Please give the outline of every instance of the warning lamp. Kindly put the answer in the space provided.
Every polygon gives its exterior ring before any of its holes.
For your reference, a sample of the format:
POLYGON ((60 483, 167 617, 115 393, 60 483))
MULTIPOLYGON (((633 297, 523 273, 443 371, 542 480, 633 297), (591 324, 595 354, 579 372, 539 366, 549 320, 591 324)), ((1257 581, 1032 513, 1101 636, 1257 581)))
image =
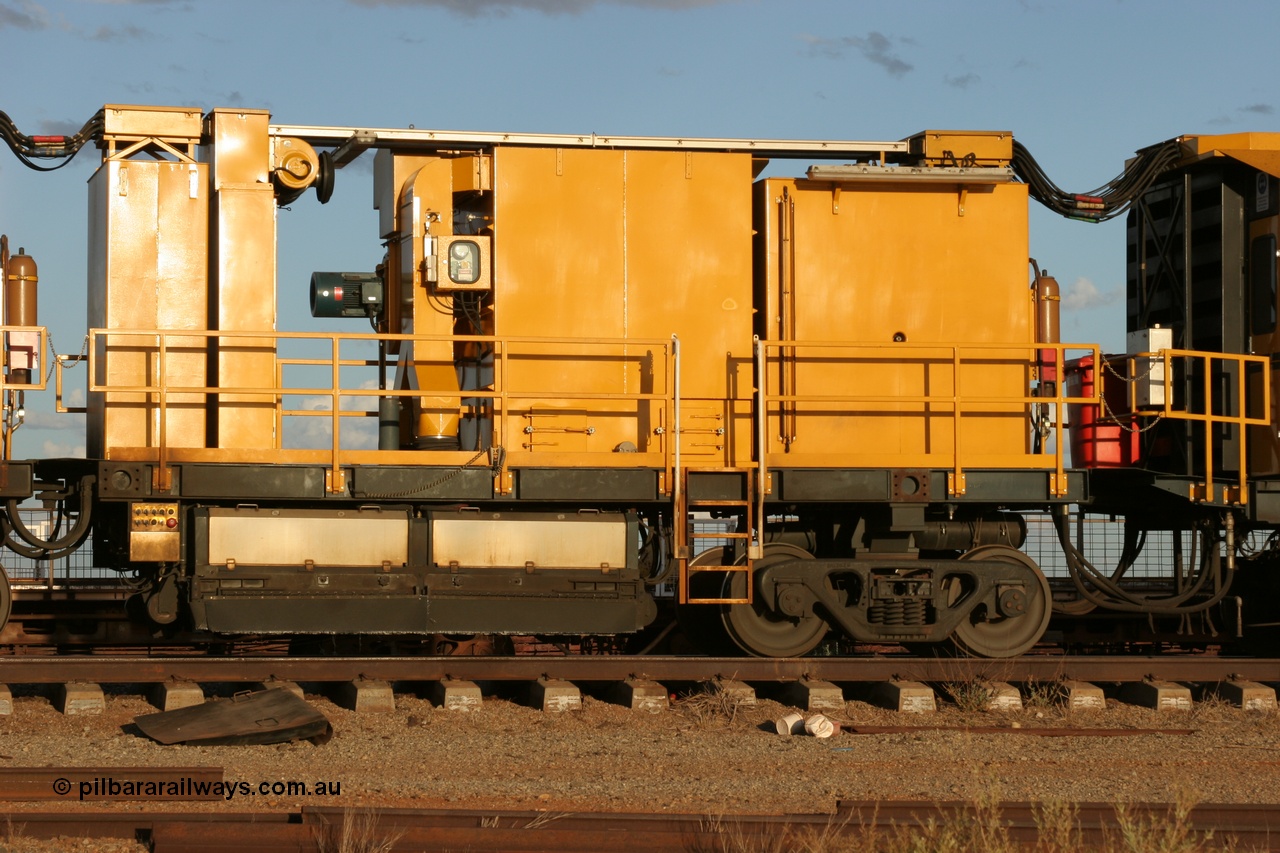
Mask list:
POLYGON ((437 291, 486 291, 490 289, 490 240, 489 236, 469 235, 465 236, 441 236, 433 238, 435 253, 427 258, 426 267, 428 281, 433 283, 437 291))
POLYGON ((310 285, 310 297, 311 315, 316 318, 327 317, 360 318, 377 316, 383 310, 384 290, 381 278, 375 273, 329 272, 313 272, 310 285))
POLYGON ((480 253, 479 246, 475 241, 465 240, 457 240, 450 244, 448 254, 448 277, 451 283, 461 285, 473 285, 480 277, 480 253))

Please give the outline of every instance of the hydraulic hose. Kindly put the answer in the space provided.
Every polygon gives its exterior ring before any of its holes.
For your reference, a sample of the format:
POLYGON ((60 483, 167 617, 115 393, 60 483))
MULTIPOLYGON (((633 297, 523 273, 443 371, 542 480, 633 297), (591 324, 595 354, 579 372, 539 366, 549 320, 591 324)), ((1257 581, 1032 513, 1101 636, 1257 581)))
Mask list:
MULTIPOLYGON (((74 491, 79 494, 79 509, 75 523, 65 535, 51 539, 41 539, 22 521, 17 500, 11 499, 6 502, 6 511, 3 515, 4 543, 18 554, 33 559, 57 559, 73 553, 83 542, 92 526, 92 496, 94 477, 84 476, 74 491)), ((59 520, 54 532, 61 528, 61 521, 67 512, 64 508, 59 510, 59 520)))

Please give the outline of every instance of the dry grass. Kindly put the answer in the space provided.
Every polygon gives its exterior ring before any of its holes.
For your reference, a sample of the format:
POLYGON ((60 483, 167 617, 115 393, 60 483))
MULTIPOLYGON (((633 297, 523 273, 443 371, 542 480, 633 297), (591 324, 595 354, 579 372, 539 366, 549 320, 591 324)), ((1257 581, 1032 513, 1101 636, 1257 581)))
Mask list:
POLYGON ((1201 695, 1195 696, 1187 719, 1191 722, 1199 724, 1231 720, 1238 713, 1239 707, 1212 691, 1204 691, 1201 695))
POLYGON ((1024 709, 1043 711, 1059 707, 1063 704, 1064 696, 1061 680, 1049 680, 1031 679, 1023 684, 1022 689, 1024 709))
POLYGON ((395 847, 403 832, 387 834, 379 829, 379 817, 376 811, 368 809, 344 809, 340 825, 326 824, 316 830, 316 844, 321 853, 390 853, 395 847))
POLYGON ((963 681, 943 683, 943 688, 959 710, 966 712, 978 712, 988 710, 997 693, 991 682, 984 679, 974 679, 963 681))
POLYGON ((688 849, 690 853, 789 853, 800 850, 792 841, 795 831, 793 827, 785 825, 773 833, 755 833, 745 828, 736 820, 719 816, 703 818, 700 828, 700 839, 691 843, 688 849))
POLYGON ((25 824, 14 825, 12 815, 6 815, 3 837, 0 841, 0 853, 16 853, 24 849, 26 839, 24 834, 25 824))
POLYGON ((524 827, 526 829, 535 829, 561 819, 572 816, 573 813, 568 812, 558 813, 545 812, 538 815, 528 822, 524 827))
POLYGON ((1112 838, 1115 844, 1112 849, 1129 853, 1141 853, 1145 851, 1159 851, 1163 853, 1196 853, 1202 850, 1234 849, 1234 844, 1223 845, 1214 843, 1213 830, 1201 834, 1192 828, 1190 818, 1194 802, 1185 792, 1180 792, 1166 815, 1156 815, 1138 812, 1131 804, 1118 804, 1115 809, 1119 828, 1112 838))
POLYGON ((695 691, 678 699, 671 705, 672 709, 699 728, 704 728, 731 725, 737 720, 741 708, 748 703, 738 695, 711 687, 705 690, 695 691))
POLYGON ((1101 843, 1084 836, 1075 804, 1047 801, 1033 810, 1038 837, 1031 843, 1014 840, 995 793, 980 797, 959 813, 928 818, 919 826, 892 824, 886 829, 879 826, 875 815, 849 814, 818 827, 783 824, 773 832, 752 834, 730 819, 710 818, 703 820, 702 834, 711 838, 688 846, 690 853, 907 853, 1072 853, 1086 849, 1103 853, 1196 853, 1240 849, 1232 842, 1220 843, 1211 831, 1195 831, 1190 820, 1194 803, 1182 795, 1166 814, 1150 813, 1126 804, 1116 805, 1116 828, 1104 830, 1101 843))

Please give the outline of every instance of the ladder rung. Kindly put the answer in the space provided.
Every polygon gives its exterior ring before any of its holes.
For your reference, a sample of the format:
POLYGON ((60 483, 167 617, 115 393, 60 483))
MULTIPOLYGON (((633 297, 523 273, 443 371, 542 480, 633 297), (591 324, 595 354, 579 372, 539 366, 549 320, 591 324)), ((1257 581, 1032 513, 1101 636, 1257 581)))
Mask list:
POLYGON ((688 501, 687 505, 691 507, 700 506, 719 507, 742 506, 751 506, 753 502, 746 500, 700 500, 696 501, 688 501))
POLYGON ((695 604, 747 604, 751 603, 747 598, 689 598, 686 603, 695 604))
POLYGON ((752 570, 753 566, 743 565, 734 565, 730 566, 718 565, 706 565, 702 566, 688 566, 688 573, 712 571, 717 572, 747 572, 752 570))

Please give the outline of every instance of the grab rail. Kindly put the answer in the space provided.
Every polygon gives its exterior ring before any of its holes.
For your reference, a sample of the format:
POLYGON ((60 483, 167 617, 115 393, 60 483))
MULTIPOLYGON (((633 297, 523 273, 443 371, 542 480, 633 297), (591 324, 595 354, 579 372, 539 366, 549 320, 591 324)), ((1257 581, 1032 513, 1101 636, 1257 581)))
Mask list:
MULTIPOLYGON (((492 400, 493 431, 487 438, 493 445, 508 448, 516 438, 518 412, 513 411, 510 401, 651 401, 662 407, 654 440, 669 487, 675 480, 674 444, 678 442, 677 342, 673 339, 605 338, 562 339, 521 336, 431 336, 400 334, 130 329, 90 330, 87 351, 90 368, 87 393, 145 395, 140 404, 154 412, 155 439, 147 441, 165 474, 175 451, 167 433, 175 398, 202 395, 209 411, 213 411, 212 396, 237 397, 240 402, 271 404, 276 415, 271 450, 284 451, 284 418, 322 417, 331 420, 331 445, 327 452, 331 492, 342 490, 342 463, 354 451, 342 447, 342 419, 378 417, 376 408, 353 408, 352 400, 425 397, 456 401, 460 416, 469 406, 464 400, 492 400), (481 346, 493 353, 492 381, 480 388, 438 387, 372 387, 367 373, 355 384, 345 375, 348 369, 379 367, 379 359, 344 354, 344 346, 373 346, 380 342, 465 344, 481 346), (575 358, 629 364, 651 378, 650 390, 594 388, 587 390, 539 385, 537 372, 524 371, 518 388, 511 383, 511 360, 564 362, 567 353, 576 353, 575 358), (275 379, 269 384, 208 384, 207 374, 189 368, 187 378, 174 378, 170 363, 179 350, 184 358, 216 347, 272 353, 275 379), (130 375, 125 383, 104 375, 102 360, 126 351, 146 366, 143 376, 130 375), (279 354, 280 346, 320 346, 319 353, 279 354), (285 405, 287 398, 320 398, 312 408, 285 405), (308 374, 291 385, 285 371, 308 374)), ((446 359, 415 358, 410 366, 455 366, 451 355, 446 359)), ((58 361, 59 378, 66 365, 58 361)))

